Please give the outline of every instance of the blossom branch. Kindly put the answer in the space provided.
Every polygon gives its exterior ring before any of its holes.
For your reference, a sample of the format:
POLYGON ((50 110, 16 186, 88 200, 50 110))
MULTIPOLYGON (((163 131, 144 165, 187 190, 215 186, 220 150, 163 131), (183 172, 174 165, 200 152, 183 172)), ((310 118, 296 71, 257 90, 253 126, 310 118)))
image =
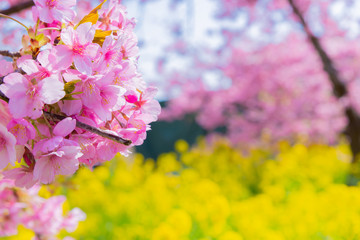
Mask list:
MULTIPOLYGON (((130 140, 124 139, 120 137, 113 134, 111 134, 101 129, 81 122, 77 120, 76 121, 76 125, 77 127, 88 131, 96 134, 102 137, 107 138, 114 141, 125 145, 128 146, 132 143, 130 140)), ((65 116, 60 116, 62 115, 55 114, 45 111, 43 111, 44 115, 49 118, 61 121, 62 120, 66 118, 65 116)))
MULTIPOLYGON (((324 71, 326 72, 331 83, 332 83, 334 95, 339 98, 346 96, 348 92, 346 86, 340 78, 338 72, 334 66, 332 59, 328 55, 321 44, 318 38, 313 35, 310 30, 304 18, 299 9, 293 0, 288 0, 289 3, 294 13, 298 18, 305 31, 310 42, 316 51, 322 62, 324 71)), ((346 115, 348 120, 348 124, 345 133, 348 137, 350 141, 350 146, 352 151, 353 157, 353 162, 357 161, 356 157, 357 157, 360 152, 360 117, 351 106, 347 106, 345 110, 346 115)))
MULTIPOLYGON (((106 131, 96 127, 80 122, 81 121, 76 120, 76 125, 77 127, 87 131, 91 132, 100 136, 125 145, 128 146, 133 142, 130 140, 125 139, 113 134, 106 132, 106 131)), ((66 118, 67 117, 45 111, 43 111, 44 115, 49 118, 59 121, 60 121, 66 118)), ((9 98, 7 97, 0 91, 0 99, 5 100, 3 101, 9 102, 9 98)))
POLYGON ((34 6, 34 2, 32 0, 24 2, 20 3, 19 3, 16 5, 10 7, 10 8, 0 11, 1 14, 9 15, 20 12, 21 11, 31 7, 34 6))
POLYGON ((346 87, 340 79, 339 76, 338 72, 335 68, 332 60, 328 55, 322 46, 318 38, 313 35, 310 30, 306 22, 299 9, 295 4, 294 0, 288 0, 292 8, 294 13, 298 18, 299 19, 301 24, 304 28, 307 35, 311 43, 315 49, 321 60, 323 64, 324 71, 327 73, 330 80, 333 86, 333 90, 336 97, 340 98, 346 95, 347 91, 346 87))
POLYGON ((17 57, 21 57, 21 54, 18 52, 13 53, 6 50, 0 50, 0 55, 7 57, 15 58, 15 57, 19 58, 17 57))
MULTIPOLYGON (((0 99, 3 100, 8 103, 9 102, 9 98, 4 95, 6 94, 3 94, 0 90, 0 99)), ((0 82, 2 83, 3 82, 3 78, 1 78, 0 82)))

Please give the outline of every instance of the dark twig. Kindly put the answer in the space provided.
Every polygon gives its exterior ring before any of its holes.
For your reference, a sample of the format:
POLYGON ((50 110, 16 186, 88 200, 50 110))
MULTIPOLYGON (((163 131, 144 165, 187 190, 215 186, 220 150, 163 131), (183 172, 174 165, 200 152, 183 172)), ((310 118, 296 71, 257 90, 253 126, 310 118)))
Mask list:
POLYGON ((21 54, 18 52, 13 53, 6 50, 0 50, 0 55, 7 57, 15 58, 16 56, 17 58, 21 57, 21 54))
MULTIPOLYGON (((346 96, 348 92, 345 83, 340 79, 340 75, 334 66, 332 59, 328 55, 321 44, 318 38, 313 35, 310 30, 304 18, 299 9, 293 0, 287 0, 291 6, 294 13, 298 18, 304 29, 310 42, 314 48, 321 59, 323 66, 324 71, 326 72, 331 83, 333 88, 334 95, 339 98, 346 96)), ((353 162, 357 161, 357 157, 360 152, 360 117, 352 107, 350 105, 344 110, 348 120, 348 124, 345 133, 348 137, 350 141, 350 146, 352 151, 353 157, 353 162)))
MULTIPOLYGON (((130 140, 124 139, 116 135, 109 133, 104 130, 97 128, 81 122, 80 121, 76 121, 76 125, 77 127, 88 131, 96 134, 103 137, 125 145, 128 146, 132 143, 130 140)), ((43 111, 45 116, 51 119, 59 120, 60 121, 66 118, 66 116, 63 116, 55 114, 45 111, 43 111)))
POLYGON ((0 90, 0 99, 6 101, 4 102, 9 102, 9 98, 5 96, 7 95, 3 94, 0 90))
POLYGON ((307 24, 298 7, 295 5, 294 0, 288 0, 295 14, 299 19, 311 43, 315 49, 320 58, 323 64, 324 71, 328 74, 329 79, 331 82, 333 86, 334 95, 339 98, 340 98, 346 95, 347 91, 346 87, 342 81, 340 80, 338 72, 335 68, 332 60, 328 55, 322 46, 318 38, 313 35, 309 29, 308 25, 307 24))
POLYGON ((0 11, 0 13, 7 15, 10 15, 16 13, 21 12, 21 11, 31 7, 34 6, 34 2, 32 0, 24 2, 20 3, 19 3, 16 5, 10 7, 10 8, 0 11))
MULTIPOLYGON (((96 127, 94 127, 76 120, 76 125, 77 127, 87 131, 91 132, 100 136, 111 140, 122 144, 128 146, 133 142, 130 140, 124 139, 116 135, 106 132, 107 131, 96 127)), ((63 116, 45 111, 43 111, 44 115, 48 118, 60 121, 66 118, 66 116, 63 116)), ((9 102, 9 98, 7 97, 0 91, 0 99, 5 100, 3 101, 9 102)))

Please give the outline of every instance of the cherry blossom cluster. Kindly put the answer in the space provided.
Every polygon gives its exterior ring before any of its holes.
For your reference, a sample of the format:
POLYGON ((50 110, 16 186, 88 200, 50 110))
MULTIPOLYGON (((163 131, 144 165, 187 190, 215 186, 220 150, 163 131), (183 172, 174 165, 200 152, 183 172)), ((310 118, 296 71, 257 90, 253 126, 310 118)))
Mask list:
POLYGON ((148 87, 137 70, 138 49, 136 36, 133 31, 135 20, 127 18, 125 8, 117 1, 103 2, 84 17, 79 18, 73 9, 76 4, 76 0, 34 0, 35 5, 32 10, 35 26, 26 28, 28 33, 22 40, 23 48, 17 53, 8 54, 13 61, 1 60, 0 69, 1 82, 0 89, 1 98, 0 109, 0 170, 23 159, 21 167, 4 172, 5 177, 14 179, 17 186, 30 187, 37 183, 47 184, 53 182, 56 175, 73 175, 81 164, 92 166, 111 159, 119 152, 124 155, 129 153, 129 148, 143 143, 150 123, 156 120, 160 110, 160 104, 154 99, 157 89, 148 87))
MULTIPOLYGON (((185 114, 196 113, 196 121, 207 130, 214 130, 221 127, 226 129, 226 135, 235 144, 240 144, 241 146, 266 144, 267 141, 274 142, 284 139, 295 140, 299 137, 315 142, 333 142, 346 125, 346 119, 344 115, 344 108, 350 101, 355 107, 359 106, 356 93, 359 88, 358 73, 355 60, 360 56, 359 47, 349 44, 349 48, 333 48, 337 45, 342 47, 345 43, 341 38, 324 41, 326 48, 332 57, 337 60, 335 65, 341 70, 340 74, 348 79, 349 93, 349 98, 338 101, 333 95, 331 85, 319 59, 304 37, 296 33, 280 44, 271 44, 253 51, 248 51, 241 48, 232 48, 232 54, 221 68, 223 77, 218 80, 231 79, 231 87, 214 91, 201 87, 194 88, 194 85, 200 86, 199 80, 188 79, 190 83, 183 86, 181 94, 169 102, 168 106, 163 110, 161 118, 165 120, 177 119, 185 114)), ((183 80, 185 76, 175 76, 183 80)))
MULTIPOLYGON (((56 237, 62 230, 66 230, 68 232, 73 232, 77 227, 79 221, 85 220, 85 214, 80 209, 75 208, 70 211, 64 217, 62 206, 66 198, 63 196, 55 196, 47 199, 43 198, 38 195, 39 187, 34 187, 28 190, 16 187, 13 180, 5 179, 0 179, 0 237, 16 235, 19 224, 31 230, 35 233, 35 240, 48 239, 57 239, 56 237)), ((67 240, 73 239, 72 238, 66 237, 67 240)), ((2 178, 1 173, 0 178, 2 178)))
POLYGON ((359 36, 358 31, 346 32, 351 28, 342 27, 340 23, 351 18, 347 16, 337 17, 332 9, 340 2, 345 9, 343 15, 348 15, 354 1, 336 1, 276 0, 269 1, 255 0, 234 1, 219 0, 219 11, 231 11, 218 16, 219 20, 232 17, 237 13, 249 15, 248 23, 238 28, 223 27, 222 36, 225 40, 223 45, 215 50, 202 46, 198 46, 193 57, 192 66, 196 66, 186 72, 171 74, 167 82, 176 83, 167 90, 180 93, 175 99, 170 100, 161 117, 165 120, 177 119, 186 114, 196 114, 196 120, 203 127, 211 132, 219 130, 241 147, 273 143, 279 140, 293 140, 305 139, 309 142, 333 143, 339 134, 355 133, 349 127, 349 109, 360 112, 360 102, 358 92, 360 88, 358 61, 360 54, 359 36), (333 92, 334 87, 327 71, 329 65, 333 66, 346 90, 346 94, 339 97, 333 92), (331 64, 324 64, 309 35, 318 39, 324 51, 330 58, 331 64), (290 3, 294 3, 307 24, 303 25, 290 3), (276 29, 281 25, 291 26, 285 35, 283 28, 281 35, 276 29), (208 83, 206 73, 216 72, 220 73, 208 83), (257 37, 250 36, 250 31, 257 30, 257 37), (347 38, 351 34, 357 37, 353 39, 347 38), (210 85, 218 87, 212 89, 210 85))

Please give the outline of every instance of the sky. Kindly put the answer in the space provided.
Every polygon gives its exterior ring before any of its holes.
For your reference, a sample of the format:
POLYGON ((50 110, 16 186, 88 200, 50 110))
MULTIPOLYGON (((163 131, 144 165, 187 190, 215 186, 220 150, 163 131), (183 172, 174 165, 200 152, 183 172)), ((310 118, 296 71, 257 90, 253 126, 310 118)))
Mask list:
MULTIPOLYGON (((218 48, 222 42, 221 34, 215 34, 220 31, 220 27, 217 21, 212 17, 216 11, 216 1, 206 0, 196 0, 198 1, 189 0, 179 1, 175 4, 170 0, 154 0, 145 5, 138 2, 140 1, 124 1, 124 5, 128 8, 128 16, 134 16, 137 20, 136 32, 139 37, 139 44, 140 50, 139 67, 145 78, 150 80, 155 86, 160 85, 164 79, 158 75, 157 68, 157 60, 163 58, 165 51, 168 56, 166 63, 167 69, 170 71, 174 70, 185 71, 191 67, 191 61, 186 56, 177 54, 169 54, 166 48, 172 44, 176 39, 186 41, 188 50, 195 49, 199 46, 204 46, 212 48, 218 48), (176 25, 176 32, 172 31, 176 25)), ((161 88, 157 98, 163 100, 167 97, 161 88)), ((237 22, 244 21, 239 18, 237 22)))

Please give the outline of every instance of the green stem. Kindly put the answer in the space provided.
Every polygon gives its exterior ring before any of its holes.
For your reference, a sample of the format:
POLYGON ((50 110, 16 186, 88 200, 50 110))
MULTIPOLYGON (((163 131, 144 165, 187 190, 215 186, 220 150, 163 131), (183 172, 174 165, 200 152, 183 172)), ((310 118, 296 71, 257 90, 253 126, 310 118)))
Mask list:
POLYGON ((40 23, 40 19, 38 18, 35 29, 35 36, 37 36, 38 28, 40 23))
POLYGON ((11 17, 7 15, 0 13, 0 17, 7 18, 12 20, 20 24, 21 25, 28 31, 30 29, 28 27, 19 21, 14 18, 11 17))

